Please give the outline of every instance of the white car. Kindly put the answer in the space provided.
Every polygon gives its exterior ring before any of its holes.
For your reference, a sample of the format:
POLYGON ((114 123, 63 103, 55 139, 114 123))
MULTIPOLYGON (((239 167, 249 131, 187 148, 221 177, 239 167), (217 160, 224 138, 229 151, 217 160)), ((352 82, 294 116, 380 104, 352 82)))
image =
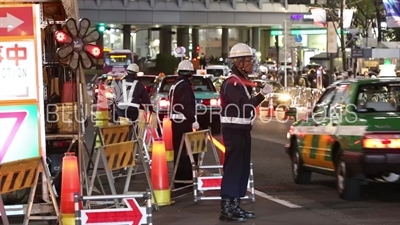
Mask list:
POLYGON ((205 68, 206 72, 206 74, 210 74, 214 76, 214 78, 217 78, 221 76, 226 77, 230 75, 230 70, 228 66, 224 65, 210 65, 205 68))

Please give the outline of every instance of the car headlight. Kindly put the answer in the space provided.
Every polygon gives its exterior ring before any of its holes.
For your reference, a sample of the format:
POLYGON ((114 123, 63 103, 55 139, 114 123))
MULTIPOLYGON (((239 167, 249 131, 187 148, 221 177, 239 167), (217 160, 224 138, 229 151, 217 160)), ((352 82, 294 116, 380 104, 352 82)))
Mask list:
POLYGON ((291 99, 290 95, 281 95, 279 98, 279 100, 283 101, 287 101, 291 99))

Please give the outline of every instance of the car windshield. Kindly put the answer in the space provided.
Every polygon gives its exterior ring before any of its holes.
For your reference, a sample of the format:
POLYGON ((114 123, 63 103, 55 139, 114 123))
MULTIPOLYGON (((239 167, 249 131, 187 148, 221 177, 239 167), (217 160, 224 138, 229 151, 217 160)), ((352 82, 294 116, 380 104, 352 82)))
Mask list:
POLYGON ((224 75, 224 70, 222 69, 206 69, 206 73, 209 74, 214 75, 214 77, 218 77, 224 75))
POLYGON ((357 99, 357 104, 356 102, 358 112, 400 112, 400 81, 390 82, 361 85, 358 90, 357 99))
POLYGON ((138 76, 137 78, 139 82, 140 82, 145 86, 150 86, 154 83, 155 77, 147 76, 138 76))
MULTIPOLYGON (((194 91, 197 92, 216 92, 216 90, 212 82, 209 78, 198 76, 194 76, 192 80, 192 82, 194 86, 194 91)), ((170 89, 173 84, 174 84, 177 77, 166 77, 168 78, 164 78, 161 84, 160 91, 161 92, 169 92, 170 89)))

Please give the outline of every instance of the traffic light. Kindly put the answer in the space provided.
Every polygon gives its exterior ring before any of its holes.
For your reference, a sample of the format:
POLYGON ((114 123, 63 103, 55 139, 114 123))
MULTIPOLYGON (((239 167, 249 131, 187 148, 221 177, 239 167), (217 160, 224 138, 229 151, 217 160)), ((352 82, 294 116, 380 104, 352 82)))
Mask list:
POLYGON ((103 24, 98 24, 97 26, 97 30, 100 32, 104 32, 106 29, 105 25, 103 24))
POLYGON ((200 46, 196 46, 196 52, 199 53, 200 51, 200 46))

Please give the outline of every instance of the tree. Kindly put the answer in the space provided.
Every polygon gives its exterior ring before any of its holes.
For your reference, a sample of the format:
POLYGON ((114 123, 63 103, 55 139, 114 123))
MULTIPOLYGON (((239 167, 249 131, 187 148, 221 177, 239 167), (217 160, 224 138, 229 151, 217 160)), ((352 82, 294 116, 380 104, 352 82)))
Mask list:
MULTIPOLYGON (((335 24, 337 24, 337 34, 340 40, 340 49, 342 61, 343 70, 347 70, 346 52, 345 50, 349 43, 350 43, 347 39, 347 35, 345 34, 344 21, 344 14, 343 16, 344 9, 352 9, 354 10, 351 28, 357 28, 361 31, 360 34, 364 37, 368 37, 368 31, 371 27, 373 25, 373 21, 377 18, 377 11, 383 6, 375 4, 377 0, 330 0, 324 5, 315 5, 318 7, 322 7, 326 9, 327 15, 331 20, 335 24)), ((378 37, 382 36, 379 32, 378 37)), ((379 24, 380 27, 380 21, 379 24)))

